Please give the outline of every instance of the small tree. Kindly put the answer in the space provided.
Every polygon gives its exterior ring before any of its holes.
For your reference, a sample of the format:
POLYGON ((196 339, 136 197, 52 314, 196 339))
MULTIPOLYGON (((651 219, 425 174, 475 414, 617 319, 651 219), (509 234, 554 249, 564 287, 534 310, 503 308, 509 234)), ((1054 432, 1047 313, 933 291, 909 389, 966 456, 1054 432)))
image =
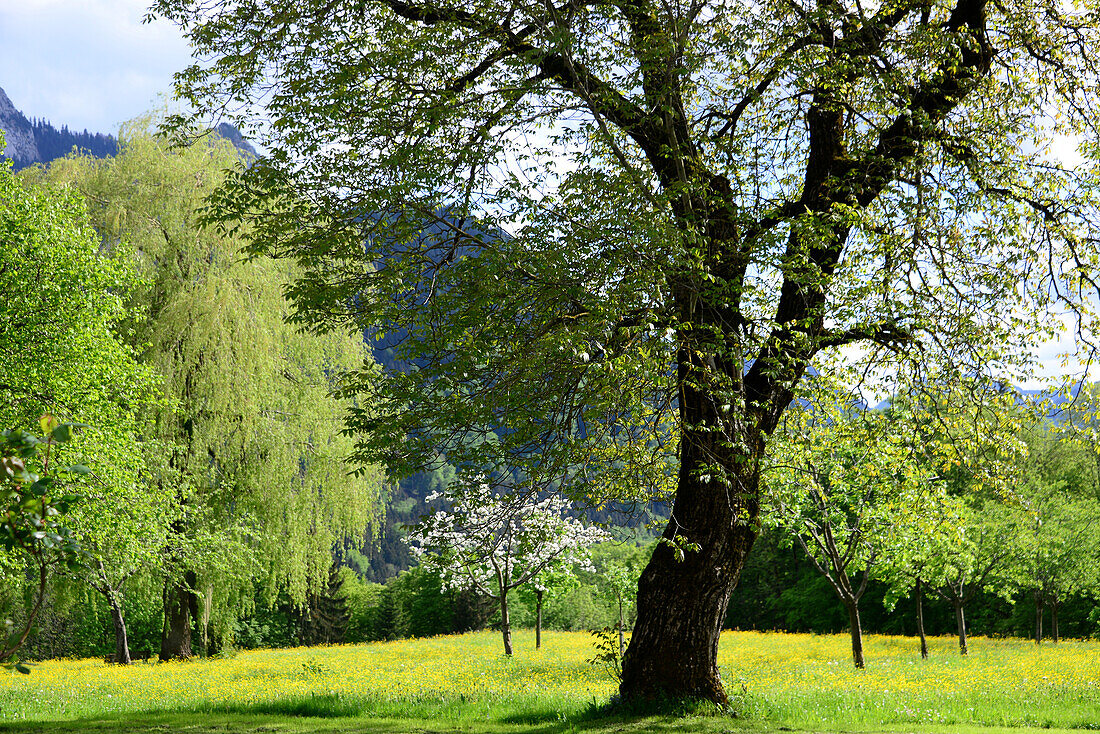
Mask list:
POLYGON ((1040 485, 1030 485, 1028 528, 1024 533, 1025 548, 1021 556, 1021 583, 1032 587, 1036 605, 1035 642, 1040 643, 1043 635, 1042 612, 1044 607, 1050 609, 1051 639, 1056 644, 1060 638, 1058 614, 1063 601, 1075 595, 1094 593, 1100 583, 1100 505, 1095 498, 1073 496, 1060 485, 1040 485))
POLYGON ((1021 540, 1025 531, 1025 516, 1019 507, 993 499, 982 499, 972 504, 960 503, 958 510, 958 520, 962 535, 959 543, 948 551, 932 559, 927 580, 937 594, 954 607, 960 655, 968 655, 968 648, 965 606, 981 591, 993 592, 1007 597, 1019 587, 1019 569, 1014 567, 1014 559, 1019 556, 1021 540))
POLYGON ((642 569, 648 558, 646 550, 637 546, 603 546, 604 553, 594 561, 597 575, 600 581, 600 593, 617 605, 618 613, 617 628, 620 659, 626 648, 624 634, 628 612, 635 604, 638 580, 642 569))
POLYGON ((943 491, 942 485, 924 471, 914 459, 910 442, 897 421, 876 413, 853 414, 841 407, 826 412, 804 411, 793 413, 776 451, 766 480, 771 503, 764 522, 787 530, 826 579, 849 614, 854 666, 864 668, 859 605, 875 566, 891 554, 900 526, 921 515, 916 509, 928 507, 943 491))
MULTIPOLYGON (((78 561, 78 547, 66 528, 57 522, 78 498, 66 492, 56 476, 61 473, 88 473, 83 466, 56 468, 50 467, 51 449, 56 443, 69 441, 74 431, 73 424, 62 424, 47 414, 40 422, 45 437, 40 437, 18 430, 5 430, 0 436, 0 495, 3 505, 0 515, 0 547, 22 558, 34 573, 37 582, 33 601, 20 627, 8 622, 7 635, 0 644, 0 664, 10 659, 25 642, 43 601, 51 571, 60 566, 75 566, 78 561), (41 473, 35 473, 35 465, 40 462, 41 473), (41 446, 45 446, 45 456, 39 456, 41 446)), ((18 672, 29 673, 25 666, 15 665, 18 672)))
POLYGON ((938 377, 893 396, 891 411, 907 414, 914 427, 916 459, 924 470, 941 478, 949 493, 896 527, 900 528, 889 563, 881 572, 890 587, 885 598, 888 606, 911 588, 916 596, 922 657, 928 657, 923 625, 923 593, 929 587, 954 607, 961 655, 967 654, 965 606, 982 588, 1006 594, 1015 588, 1009 568, 1016 539, 1013 529, 1017 520, 1012 504, 1001 501, 1016 494, 1020 481, 1019 469, 1028 454, 1027 445, 1019 439, 1023 422, 1036 405, 1021 405, 1018 394, 1004 384, 976 377, 959 386, 938 377))
MULTIPOLYGON (((557 596, 565 593, 579 585, 573 566, 556 566, 547 569, 536 575, 526 587, 528 594, 534 598, 535 606, 535 650, 541 649, 541 635, 543 624, 543 617, 544 603, 547 596, 557 596)), ((521 586, 520 592, 525 591, 521 586)))
POLYGON ((341 575, 339 562, 334 558, 329 571, 327 583, 325 587, 309 594, 306 607, 301 612, 299 637, 303 644, 310 645, 343 643, 351 620, 346 593, 344 587, 345 577, 341 575))
POLYGON ((929 656, 924 621, 924 599, 926 585, 938 566, 938 559, 950 554, 964 542, 964 528, 960 519, 965 510, 962 499, 948 495, 941 495, 926 507, 908 507, 908 517, 895 525, 890 554, 884 558, 876 575, 888 586, 884 599, 887 611, 891 611, 900 599, 912 593, 915 603, 921 657, 926 660, 929 656))
POLYGON ((1049 608, 1052 642, 1059 642, 1058 611, 1066 598, 1078 595, 1095 595, 1100 585, 1100 510, 1097 467, 1097 422, 1095 389, 1082 386, 1071 405, 1063 409, 1064 423, 1056 427, 1045 421, 1037 424, 1023 434, 1029 449, 1022 490, 1022 500, 1029 514, 1024 549, 1020 557, 1021 585, 1031 588, 1035 604, 1035 642, 1041 642, 1043 635, 1043 612, 1049 608))
POLYGON ((554 495, 538 501, 533 497, 501 496, 484 480, 452 483, 446 492, 429 495, 428 502, 442 497, 450 509, 437 510, 423 519, 409 539, 414 553, 427 568, 439 574, 445 585, 457 589, 470 588, 498 600, 501 613, 501 629, 505 655, 513 655, 507 593, 536 579, 541 573, 585 563, 587 548, 610 537, 605 531, 588 525, 568 514, 570 502, 554 495))

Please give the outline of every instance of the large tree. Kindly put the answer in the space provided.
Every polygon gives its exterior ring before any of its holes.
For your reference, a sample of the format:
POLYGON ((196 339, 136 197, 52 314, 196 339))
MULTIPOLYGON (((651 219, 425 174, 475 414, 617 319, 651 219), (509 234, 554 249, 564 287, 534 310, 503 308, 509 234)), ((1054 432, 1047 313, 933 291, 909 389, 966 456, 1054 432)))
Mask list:
POLYGON ((355 422, 362 455, 407 472, 446 460, 469 469, 515 468, 533 483, 559 481, 594 493, 675 486, 672 518, 639 583, 637 624, 623 664, 623 696, 686 695, 726 701, 715 658, 727 601, 758 530, 761 464, 771 435, 809 368, 831 370, 839 353, 868 367, 942 363, 956 373, 1024 372, 1048 305, 1064 298, 1086 326, 1095 251, 1093 167, 1067 171, 1045 150, 1051 132, 1094 133, 1094 52, 1100 33, 1091 2, 1069 6, 1046 0, 816 0, 562 0, 363 0, 359 2, 156 0, 152 12, 180 23, 201 60, 178 76, 178 92, 200 116, 225 112, 256 132, 267 152, 214 202, 219 213, 250 219, 254 250, 299 258, 305 269, 292 293, 302 318, 320 327, 405 328, 400 349, 418 369, 392 378, 355 422))

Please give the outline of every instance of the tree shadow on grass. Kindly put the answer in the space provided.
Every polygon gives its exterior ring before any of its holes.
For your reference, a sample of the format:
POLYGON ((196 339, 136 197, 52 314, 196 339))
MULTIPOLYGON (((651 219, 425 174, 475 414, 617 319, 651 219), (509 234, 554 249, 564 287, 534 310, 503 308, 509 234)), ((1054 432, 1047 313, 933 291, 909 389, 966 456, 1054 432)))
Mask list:
POLYGON ((729 715, 700 717, 698 705, 665 702, 628 706, 591 702, 583 711, 565 714, 548 705, 506 715, 487 715, 482 702, 426 697, 422 699, 389 701, 325 694, 251 703, 235 703, 104 716, 94 719, 0 723, 0 734, 74 734, 78 732, 128 734, 159 732, 166 734, 210 734, 227 731, 248 734, 450 734, 455 732, 497 734, 561 734, 605 732, 609 734, 717 731, 747 728, 729 715))

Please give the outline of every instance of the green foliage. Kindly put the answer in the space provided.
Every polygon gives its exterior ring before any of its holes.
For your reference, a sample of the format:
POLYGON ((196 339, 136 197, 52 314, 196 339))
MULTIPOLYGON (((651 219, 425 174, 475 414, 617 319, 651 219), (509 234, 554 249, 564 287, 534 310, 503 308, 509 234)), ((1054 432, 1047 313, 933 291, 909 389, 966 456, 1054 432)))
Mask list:
MULTIPOLYGON (((584 631, 611 625, 617 618, 617 611, 604 595, 603 590, 594 584, 587 584, 582 581, 578 586, 550 596, 546 599, 543 615, 543 623, 546 628, 567 631, 584 631)), ((517 626, 534 626, 530 610, 533 606, 530 600, 521 598, 525 603, 525 609, 515 609, 514 616, 517 626)))
POLYGON ((89 224, 85 202, 74 190, 46 185, 20 185, 4 165, 0 171, 0 245, 0 291, 3 295, 0 335, 0 425, 28 425, 44 411, 91 426, 66 449, 66 454, 90 469, 81 481, 87 500, 70 515, 75 533, 87 551, 130 573, 155 554, 158 533, 164 534, 172 505, 147 482, 147 459, 154 449, 142 439, 148 416, 158 400, 156 377, 127 343, 128 299, 143 285, 128 252, 112 243, 102 243, 89 224))
MULTIPOLYGON (((739 419, 721 422, 731 448, 766 437, 810 363, 833 371, 835 348, 860 343, 851 358, 916 372, 938 363, 951 381, 984 368, 1027 371, 1033 343, 1049 332, 1045 306, 1063 298, 1087 321, 1094 310, 1078 288, 1042 288, 1031 262, 1092 262, 1096 205, 1094 168, 1095 146, 1078 172, 1055 166, 1046 145, 1050 133, 1092 129, 1088 56, 1056 39, 1100 33, 1090 15, 1026 0, 991 9, 984 2, 865 10, 842 2, 819 19, 796 4, 653 5, 637 15, 620 6, 586 6, 573 15, 519 3, 488 7, 373 1, 351 10, 314 0, 293 7, 258 1, 243 14, 232 4, 159 0, 151 11, 181 24, 198 49, 220 61, 194 65, 178 76, 179 92, 202 115, 231 108, 260 131, 271 154, 233 180, 217 202, 215 216, 252 216, 254 249, 296 256, 307 267, 292 292, 301 318, 323 329, 350 321, 403 333, 402 357, 421 356, 420 374, 408 373, 386 386, 381 409, 359 415, 364 456, 383 456, 406 471, 438 462, 443 439, 447 456, 528 469, 563 478, 569 465, 605 478, 586 490, 668 488, 668 447, 682 430, 673 399, 685 381, 739 419), (1052 95, 1064 97, 1064 115, 1051 120, 1042 101, 1052 95), (495 226, 509 227, 512 237, 494 237, 495 226), (1043 201, 1064 202, 1056 217, 1043 201), (1000 64, 1029 73, 999 74, 1000 64), (270 125, 253 113, 263 103, 270 125), (426 435, 405 441, 414 425, 426 435)), ((1050 278, 1074 282, 1074 269, 1050 278)))
POLYGON ((378 515, 383 493, 381 473, 368 466, 352 477, 344 462, 352 446, 339 429, 350 402, 332 397, 342 374, 365 364, 362 339, 346 334, 308 335, 286 321, 290 313, 282 293, 297 272, 292 265, 265 258, 243 260, 239 240, 199 225, 204 200, 240 161, 231 145, 217 136, 204 135, 187 147, 173 149, 148 131, 149 118, 128 124, 120 138, 120 155, 105 161, 77 157, 55 162, 47 177, 74 186, 90 201, 93 223, 104 245, 125 252, 144 280, 130 300, 129 337, 161 379, 168 404, 154 413, 151 433, 164 448, 163 461, 151 467, 151 484, 183 512, 171 523, 171 536, 151 545, 170 578, 198 570, 194 590, 210 608, 210 625, 228 636, 235 617, 249 614, 254 583, 263 590, 262 603, 271 604, 282 589, 296 605, 326 584, 334 546, 348 537, 361 538, 378 515))
POLYGON ((846 606, 858 600, 877 566, 909 565, 905 557, 913 538, 924 538, 939 521, 942 508, 949 501, 944 483, 922 458, 929 446, 899 411, 884 414, 837 405, 806 410, 792 409, 772 445, 772 457, 766 477, 769 502, 764 524, 784 529, 800 545, 846 606))
POLYGON ((350 618, 346 635, 347 641, 353 643, 371 641, 375 639, 379 624, 381 597, 384 587, 380 584, 363 580, 354 574, 351 569, 345 568, 340 570, 343 578, 343 588, 348 607, 350 618))
POLYGON ((587 661, 591 665, 595 666, 613 678, 616 682, 621 683, 622 679, 622 659, 623 651, 620 645, 618 628, 611 626, 589 630, 595 639, 593 643, 595 650, 593 657, 587 661))
MULTIPOLYGON (((84 201, 74 192, 49 186, 15 181, 6 165, 0 168, 0 240, 0 322, 0 425, 28 425, 43 412, 59 415, 65 420, 49 436, 69 443, 56 457, 84 467, 69 482, 87 498, 63 520, 95 562, 66 571, 94 580, 99 562, 108 557, 131 572, 155 554, 157 533, 163 534, 171 508, 145 481, 147 449, 140 436, 150 409, 157 401, 157 380, 150 369, 138 363, 135 353, 125 342, 126 302, 140 282, 128 256, 114 247, 103 248, 89 224, 84 201), (69 426, 75 422, 92 426, 74 441, 69 426)), ((28 625, 44 590, 40 578, 38 601, 22 609, 28 625)))
POLYGON ((78 465, 64 467, 50 466, 51 451, 57 444, 70 442, 75 432, 84 426, 58 422, 53 416, 45 415, 39 420, 44 436, 39 437, 24 431, 6 429, 0 435, 0 546, 19 563, 23 564, 36 583, 34 602, 27 611, 22 625, 18 626, 10 618, 5 621, 4 639, 0 646, 0 664, 26 674, 30 670, 20 663, 7 664, 25 642, 43 601, 50 573, 64 568, 76 569, 80 562, 80 547, 62 522, 72 505, 80 500, 79 496, 68 493, 63 477, 88 473, 88 468, 78 465))
POLYGON ((346 595, 343 588, 346 576, 340 573, 338 564, 334 561, 329 571, 328 583, 324 588, 309 595, 305 606, 301 609, 299 638, 305 645, 334 644, 344 642, 350 619, 346 595))
POLYGON ((394 640, 409 637, 408 612, 402 596, 395 587, 387 585, 380 596, 380 602, 376 616, 377 622, 372 638, 380 640, 394 640))
POLYGON ((1033 591, 1037 604, 1051 608, 1055 615, 1064 601, 1079 596, 1100 597, 1100 508, 1088 449, 1072 434, 1063 438, 1048 426, 1039 425, 1027 435, 1030 449, 1025 480, 1019 492, 1027 515, 1021 535, 1020 556, 1016 563, 1019 586, 1033 591))
MULTIPOLYGON (((303 268, 291 291, 298 318, 314 327, 401 331, 399 358, 418 367, 379 382, 368 372, 348 387, 369 403, 353 417, 360 460, 379 460, 402 475, 448 462, 462 469, 520 473, 519 493, 558 488, 594 502, 676 494, 677 517, 643 587, 637 670, 654 672, 673 648, 694 645, 686 618, 717 618, 758 527, 762 496, 758 479, 771 437, 788 406, 807 398, 806 374, 838 375, 842 384, 964 383, 975 373, 1018 381, 1035 370, 1035 348, 1061 326, 1050 314, 1072 312, 1079 343, 1093 355, 1097 315, 1092 274, 1100 262, 1100 176, 1094 50, 1100 41, 1096 3, 962 0, 941 3, 661 2, 550 4, 400 0, 256 2, 157 0, 151 12, 180 24, 202 60, 177 75, 177 90, 190 108, 173 126, 237 109, 240 124, 257 128, 269 154, 230 180, 211 206, 215 218, 250 221, 251 251, 294 257, 303 268), (1080 165, 1063 165, 1048 145, 1054 135, 1083 136, 1080 165)), ((720 689, 708 643, 683 657, 710 661, 685 673, 684 690, 720 689)), ((646 696, 664 684, 641 672, 632 690, 646 696)))

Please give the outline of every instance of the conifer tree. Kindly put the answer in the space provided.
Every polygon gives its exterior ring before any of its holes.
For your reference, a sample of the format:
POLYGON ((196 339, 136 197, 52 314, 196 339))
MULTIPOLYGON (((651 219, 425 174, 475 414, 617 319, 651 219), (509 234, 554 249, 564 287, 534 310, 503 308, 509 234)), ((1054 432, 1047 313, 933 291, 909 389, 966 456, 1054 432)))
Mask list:
POLYGON ((340 573, 340 565, 334 560, 329 570, 327 582, 324 587, 310 593, 303 617, 301 637, 304 644, 312 645, 323 644, 334 644, 343 642, 350 619, 350 614, 343 591, 343 578, 340 573))

